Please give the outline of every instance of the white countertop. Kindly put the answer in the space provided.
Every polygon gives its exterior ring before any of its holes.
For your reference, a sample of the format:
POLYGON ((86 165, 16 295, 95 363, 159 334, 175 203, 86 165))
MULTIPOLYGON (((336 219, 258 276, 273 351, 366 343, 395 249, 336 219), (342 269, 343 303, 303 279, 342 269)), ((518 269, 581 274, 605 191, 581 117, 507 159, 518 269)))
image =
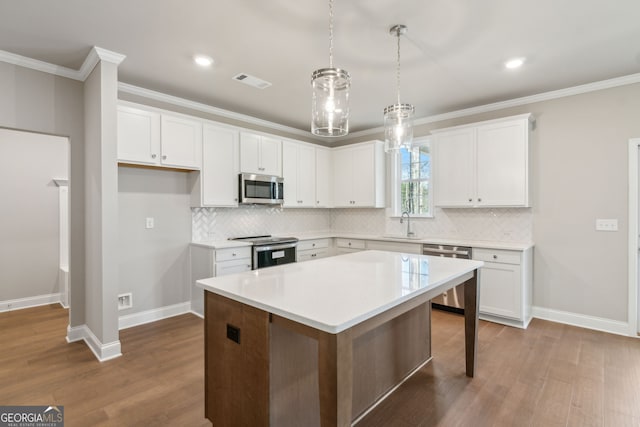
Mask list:
POLYGON ((219 249, 239 247, 245 247, 252 246, 252 243, 248 242, 241 242, 230 240, 219 240, 215 241, 211 241, 191 242, 191 245, 203 247, 213 249, 219 249))
POLYGON ((438 295, 450 281, 483 266, 483 262, 478 261, 379 251, 364 251, 306 262, 289 264, 226 276, 197 280, 198 286, 206 290, 329 333, 338 333, 428 291, 438 295))

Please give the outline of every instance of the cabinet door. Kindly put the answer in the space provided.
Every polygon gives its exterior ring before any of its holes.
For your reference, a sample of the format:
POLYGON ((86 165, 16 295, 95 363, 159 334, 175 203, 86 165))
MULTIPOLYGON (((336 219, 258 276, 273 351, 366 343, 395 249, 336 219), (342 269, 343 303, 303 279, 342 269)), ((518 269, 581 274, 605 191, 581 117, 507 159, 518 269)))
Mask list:
POLYGON ((263 172, 259 168, 259 157, 261 138, 259 135, 241 132, 240 137, 240 164, 241 172, 246 173, 262 174, 263 172))
POLYGON ((517 120, 508 122, 482 125, 477 128, 477 206, 527 206, 528 150, 528 120, 517 120))
POLYGON ((352 193, 353 206, 358 207, 371 207, 375 206, 375 187, 376 183, 375 176, 375 151, 373 145, 357 146, 352 149, 352 163, 351 167, 353 172, 353 195, 352 193))
POLYGON ((436 206, 452 207, 461 206, 471 206, 475 204, 475 156, 474 149, 475 129, 464 129, 436 134, 435 142, 434 169, 434 197, 436 206))
POLYGON ((146 111, 123 106, 118 106, 117 119, 117 153, 118 161, 129 163, 155 165, 159 164, 160 158, 160 114, 156 112, 146 111))
POLYGON ((522 320, 522 294, 520 276, 521 267, 519 265, 485 262, 485 266, 481 269, 480 280, 480 293, 479 310, 482 313, 522 320))
POLYGON ((348 149, 338 149, 333 152, 333 165, 334 169, 333 178, 333 198, 335 207, 353 207, 353 171, 352 150, 348 149))
POLYGON ((180 117, 162 114, 161 119, 161 165, 180 168, 197 169, 201 169, 202 143, 202 124, 198 121, 180 117))
POLYGON ((282 141, 279 139, 263 136, 261 138, 259 158, 259 168, 260 173, 268 175, 282 176, 281 155, 282 157, 282 141))
POLYGON ((284 200, 283 207, 297 207, 300 200, 298 196, 298 145, 292 142, 284 142, 282 154, 283 160, 282 169, 283 167, 284 189, 284 200))
POLYGON ((316 197, 315 190, 316 186, 315 182, 316 178, 315 148, 304 145, 299 145, 298 150, 297 175, 297 193, 300 207, 311 207, 315 206, 315 201, 316 197))
POLYGON ((203 153, 201 177, 202 193, 202 202, 204 206, 237 206, 238 202, 239 144, 239 134, 237 130, 205 125, 203 129, 203 153))
POLYGON ((316 148, 316 181, 316 207, 333 207, 332 187, 333 171, 331 160, 331 151, 328 149, 316 148))
POLYGON ((251 270, 251 262, 250 258, 245 258, 247 259, 243 259, 218 263, 216 263, 216 277, 232 274, 243 272, 251 270))

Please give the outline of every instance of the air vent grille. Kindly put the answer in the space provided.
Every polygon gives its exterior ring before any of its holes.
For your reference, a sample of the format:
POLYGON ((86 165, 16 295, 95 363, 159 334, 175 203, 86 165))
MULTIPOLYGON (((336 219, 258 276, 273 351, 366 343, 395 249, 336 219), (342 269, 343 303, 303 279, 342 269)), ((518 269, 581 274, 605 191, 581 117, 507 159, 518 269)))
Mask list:
POLYGON ((233 79, 250 86, 255 87, 259 89, 264 89, 272 85, 271 83, 251 75, 245 73, 241 73, 233 77, 233 79))

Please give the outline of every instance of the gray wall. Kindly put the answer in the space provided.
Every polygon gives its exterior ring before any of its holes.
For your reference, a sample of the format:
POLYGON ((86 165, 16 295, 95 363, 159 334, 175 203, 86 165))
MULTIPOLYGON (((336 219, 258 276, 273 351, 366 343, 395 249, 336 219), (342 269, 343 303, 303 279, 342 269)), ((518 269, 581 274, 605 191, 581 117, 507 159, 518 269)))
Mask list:
POLYGON ((189 301, 189 267, 188 250, 191 239, 191 225, 190 192, 187 172, 120 167, 118 174, 118 215, 119 278, 118 293, 132 292, 133 296, 133 308, 120 311, 121 316, 189 301), (154 229, 145 229, 145 220, 148 216, 154 218, 154 229))
POLYGON ((2 203, 0 210, 0 279, 0 301, 58 293, 61 291, 58 281, 59 257, 59 190, 53 179, 68 179, 69 143, 67 138, 55 136, 4 129, 0 129, 0 199, 2 203))
POLYGON ((84 324, 84 150, 84 116, 83 83, 1 62, 0 64, 0 126, 5 127, 65 136, 69 136, 70 146, 70 286, 71 299, 70 326, 78 326, 84 324))
MULTIPOLYGON (((627 148, 629 138, 640 137, 640 83, 588 93, 420 126, 415 131, 416 136, 426 135, 434 129, 530 112, 535 116, 537 122, 533 137, 532 157, 533 209, 534 271, 534 306, 626 322, 628 309, 627 256, 628 209, 627 190, 628 185, 627 148), (595 232, 595 218, 618 218, 619 232, 595 232)), ((354 139, 350 142, 383 138, 380 134, 354 139)))

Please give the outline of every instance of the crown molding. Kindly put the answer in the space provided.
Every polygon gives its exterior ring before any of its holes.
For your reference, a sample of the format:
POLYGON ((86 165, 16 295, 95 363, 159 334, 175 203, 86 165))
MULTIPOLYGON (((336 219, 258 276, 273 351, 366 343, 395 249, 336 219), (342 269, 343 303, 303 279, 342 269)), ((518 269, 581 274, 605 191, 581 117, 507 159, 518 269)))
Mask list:
POLYGON ((79 81, 85 81, 91 72, 98 63, 100 61, 110 62, 119 65, 127 56, 94 46, 85 59, 80 69, 76 70, 69 68, 26 57, 9 52, 0 50, 0 61, 43 72, 79 81))
MULTIPOLYGON (((484 113, 514 107, 572 96, 636 83, 640 83, 640 73, 630 75, 581 85, 558 90, 546 92, 534 95, 484 105, 450 112, 421 118, 414 120, 414 126, 432 123, 484 113)), ((346 137, 339 140, 344 141, 353 138, 375 134, 384 133, 384 127, 378 127, 352 133, 346 137)))
POLYGON ((310 132, 287 126, 235 112, 197 102, 151 90, 125 83, 120 82, 118 86, 118 91, 146 98, 211 114, 218 116, 256 125, 296 135, 314 138, 310 132))
POLYGON ((80 80, 78 73, 78 71, 65 67, 59 66, 42 61, 26 57, 9 52, 0 50, 0 61, 3 62, 51 74, 75 80, 80 80))

